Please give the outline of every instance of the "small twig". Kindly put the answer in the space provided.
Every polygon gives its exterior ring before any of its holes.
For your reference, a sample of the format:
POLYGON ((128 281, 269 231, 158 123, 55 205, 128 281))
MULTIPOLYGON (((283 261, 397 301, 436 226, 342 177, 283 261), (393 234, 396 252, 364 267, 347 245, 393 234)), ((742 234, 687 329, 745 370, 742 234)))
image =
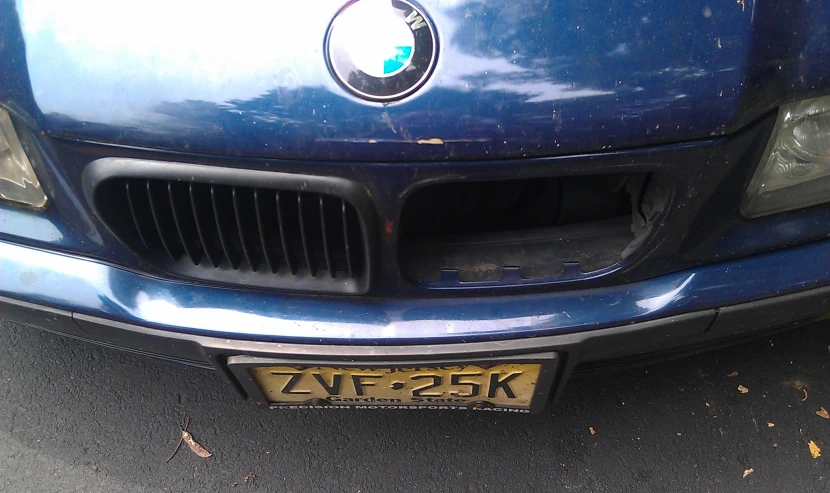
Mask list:
POLYGON ((168 458, 165 462, 168 463, 171 461, 176 454, 180 448, 183 442, 184 441, 181 437, 176 447, 173 452, 168 458))
MULTIPOLYGON (((173 452, 170 456, 166 461, 166 463, 169 463, 173 458, 176 454, 180 448, 183 442, 184 438, 184 436, 182 435, 176 447, 173 452)), ((190 418, 188 417, 184 426, 184 428, 182 428, 182 431, 186 431, 188 426, 189 426, 189 422, 190 418)))

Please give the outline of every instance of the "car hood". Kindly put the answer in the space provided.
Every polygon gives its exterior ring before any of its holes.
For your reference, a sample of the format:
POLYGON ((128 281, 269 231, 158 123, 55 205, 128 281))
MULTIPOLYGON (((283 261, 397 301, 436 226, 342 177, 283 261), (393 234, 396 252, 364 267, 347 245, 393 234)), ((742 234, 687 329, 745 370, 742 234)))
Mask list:
POLYGON ((156 0, 54 2, 19 0, 7 18, 19 20, 2 54, 7 65, 21 69, 13 94, 29 94, 20 105, 47 134, 77 139, 208 154, 342 160, 441 159, 499 158, 587 152, 727 133, 741 123, 752 64, 754 2, 747 0, 653 2, 636 0, 604 2, 529 0, 509 2, 425 0, 420 3, 435 23, 439 41, 438 61, 432 77, 415 95, 392 104, 368 103, 349 94, 335 82, 326 65, 324 47, 327 28, 345 0, 318 0, 312 3, 242 0, 232 3, 156 0))

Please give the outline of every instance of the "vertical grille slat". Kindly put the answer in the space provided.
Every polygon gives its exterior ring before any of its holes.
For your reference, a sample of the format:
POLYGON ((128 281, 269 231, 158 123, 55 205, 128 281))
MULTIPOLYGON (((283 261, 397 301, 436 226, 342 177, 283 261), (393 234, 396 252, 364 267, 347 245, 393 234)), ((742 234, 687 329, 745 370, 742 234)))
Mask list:
POLYGON ((211 252, 210 246, 206 240, 206 235, 202 227, 198 211, 199 207, 197 206, 194 191, 194 184, 190 183, 188 187, 188 193, 194 220, 195 226, 202 250, 205 256, 213 267, 218 267, 219 263, 219 260, 215 258, 211 252))
POLYGON ((293 275, 297 272, 291 258, 291 254, 288 246, 285 221, 285 217, 283 214, 279 191, 276 191, 276 197, 277 215, 280 237, 283 252, 289 272, 293 275))
POLYGON ((294 181, 285 189, 267 186, 272 182, 243 181, 234 177, 223 183, 195 173, 180 177, 168 174, 164 177, 113 176, 93 185, 93 198, 96 211, 112 232, 144 261, 158 269, 152 273, 167 272, 185 278, 221 283, 309 292, 354 294, 367 292, 370 280, 368 257, 370 253, 362 210, 355 207, 348 198, 299 187, 294 181))
POLYGON ((322 194, 319 198, 320 220, 322 240, 322 246, 327 268, 331 278, 335 278, 336 272, 335 267, 330 256, 326 222, 325 218, 324 201, 322 194))
POLYGON ((306 231, 306 227, 302 199, 302 193, 297 193, 298 216, 301 240, 303 252, 307 267, 312 277, 316 276, 315 267, 312 263, 306 231))
POLYGON ((245 232, 242 223, 242 219, 240 215, 240 211, 238 193, 237 187, 232 187, 232 197, 234 216, 236 223, 239 236, 239 240, 242 250, 244 258, 250 267, 252 271, 256 272, 258 265, 253 260, 250 249, 248 247, 245 232))
POLYGON ((268 247, 263 224, 263 216, 261 209, 258 189, 254 189, 253 194, 255 214, 257 224, 257 228, 263 253, 263 257, 269 270, 274 273, 279 269, 275 267, 275 262, 272 262, 268 247))
POLYGON ((136 231, 141 241, 145 248, 149 250, 150 246, 143 231, 143 227, 141 226, 137 212, 133 200, 129 182, 125 182, 125 188, 128 206, 136 231))
POLYGON ((237 265, 234 261, 230 247, 229 239, 227 239, 224 230, 222 223, 222 213, 218 204, 218 200, 215 186, 210 184, 210 190, 211 202, 218 236, 225 258, 233 269, 237 269, 237 265))
POLYGON ((172 216, 178 235, 186 256, 193 260, 194 264, 198 265, 200 258, 196 255, 194 255, 195 251, 192 251, 189 246, 187 236, 184 232, 183 225, 183 221, 179 219, 179 211, 177 208, 176 203, 172 189, 172 182, 167 182, 167 193, 170 207, 172 212, 172 216))
POLYGON ((355 277, 351 259, 351 250, 348 231, 347 210, 345 201, 341 199, 341 210, 342 226, 344 237, 344 248, 348 274, 351 279, 355 277))
POLYGON ((164 249, 167 253, 171 260, 175 261, 177 257, 173 251, 170 242, 170 238, 167 238, 167 234, 161 223, 160 215, 160 211, 157 211, 158 206, 154 199, 150 180, 146 180, 146 191, 152 217, 155 227, 164 249))

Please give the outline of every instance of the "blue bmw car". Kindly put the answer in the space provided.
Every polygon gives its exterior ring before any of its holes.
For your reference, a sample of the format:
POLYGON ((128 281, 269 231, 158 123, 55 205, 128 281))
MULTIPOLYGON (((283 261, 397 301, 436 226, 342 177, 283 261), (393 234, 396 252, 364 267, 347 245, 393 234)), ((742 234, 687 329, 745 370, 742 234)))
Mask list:
POLYGON ((830 313, 830 2, 826 0, 779 2, 768 0, 612 0, 605 2, 526 0, 318 0, 312 3, 244 0, 232 4, 180 0, 104 1, 0 0, 0 317, 5 325, 21 325, 219 372, 233 391, 265 407, 304 409, 447 409, 536 413, 557 397, 572 374, 693 352, 809 322, 830 313))

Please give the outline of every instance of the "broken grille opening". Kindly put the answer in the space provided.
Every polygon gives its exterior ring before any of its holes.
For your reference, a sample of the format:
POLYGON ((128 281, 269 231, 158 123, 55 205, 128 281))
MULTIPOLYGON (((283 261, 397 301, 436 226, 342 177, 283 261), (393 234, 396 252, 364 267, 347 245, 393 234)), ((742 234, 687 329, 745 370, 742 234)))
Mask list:
POLYGON ((402 212, 399 263, 404 274, 410 279, 425 283, 429 287, 443 287, 475 282, 502 284, 518 284, 575 278, 616 264, 635 249, 662 206, 663 198, 649 197, 643 213, 644 193, 652 179, 650 174, 634 173, 473 182, 440 183, 419 189, 408 199, 402 212))
POLYGON ((276 287, 302 291, 359 292, 366 281, 365 240, 357 210, 346 200, 326 194, 264 188, 153 179, 119 177, 107 180, 98 185, 95 195, 96 207, 104 220, 128 246, 147 261, 168 272, 194 278, 255 286, 276 287))

